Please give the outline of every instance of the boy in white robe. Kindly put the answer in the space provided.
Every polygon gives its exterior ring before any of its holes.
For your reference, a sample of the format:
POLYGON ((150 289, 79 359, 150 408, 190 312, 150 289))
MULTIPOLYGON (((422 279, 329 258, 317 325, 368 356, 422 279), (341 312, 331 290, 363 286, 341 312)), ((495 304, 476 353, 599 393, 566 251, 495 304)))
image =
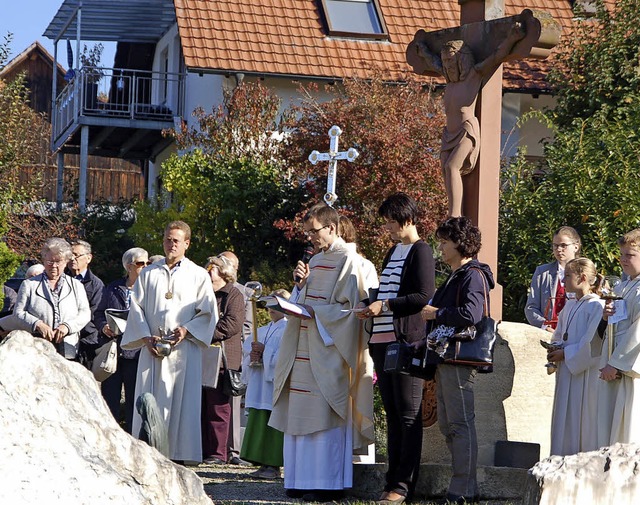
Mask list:
MULTIPOLYGON (((184 256, 190 242, 191 229, 183 221, 174 221, 165 228, 163 244, 166 258, 143 269, 132 291, 130 311, 121 344, 123 349, 141 349, 137 373, 135 398, 148 391, 154 396, 168 429, 170 459, 177 461, 201 462, 202 458, 202 446, 200 424, 202 373, 201 349, 210 344, 217 320, 217 311, 214 293, 209 276, 204 268, 198 266, 184 256), (169 332, 172 338, 171 353, 163 358, 154 345, 169 332)), ((133 420, 133 435, 138 437, 142 419, 136 411, 133 420)))
POLYGON ((613 337, 611 347, 606 337, 600 365, 600 381, 598 385, 598 410, 597 417, 598 447, 608 446, 618 442, 625 443, 640 442, 640 228, 626 234, 617 241, 620 248, 620 262, 624 273, 630 277, 615 287, 614 292, 623 299, 607 303, 604 313, 604 318, 613 320, 613 337), (613 350, 609 356, 609 347, 613 350))

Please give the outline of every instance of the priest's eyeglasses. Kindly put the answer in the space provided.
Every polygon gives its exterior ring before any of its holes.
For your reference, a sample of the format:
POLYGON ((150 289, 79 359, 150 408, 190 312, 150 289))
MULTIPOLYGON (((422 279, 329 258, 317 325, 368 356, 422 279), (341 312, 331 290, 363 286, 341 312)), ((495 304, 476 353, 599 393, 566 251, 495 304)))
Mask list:
POLYGON ((323 229, 330 227, 330 225, 325 225, 325 226, 315 229, 308 230, 303 232, 305 236, 305 237, 310 238, 308 237, 314 236, 318 233, 323 229))

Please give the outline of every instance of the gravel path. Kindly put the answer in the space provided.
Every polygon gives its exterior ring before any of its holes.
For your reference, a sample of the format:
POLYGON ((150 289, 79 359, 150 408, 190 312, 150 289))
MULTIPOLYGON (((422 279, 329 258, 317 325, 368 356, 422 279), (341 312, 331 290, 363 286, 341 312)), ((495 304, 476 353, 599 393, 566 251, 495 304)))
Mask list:
MULTIPOLYGON (((288 498, 285 494, 282 479, 271 481, 256 479, 248 475, 257 468, 251 467, 244 467, 229 465, 209 465, 203 464, 192 468, 200 477, 203 481, 205 490, 212 499, 216 505, 246 505, 253 504, 276 505, 288 503, 304 503, 299 500, 288 498)), ((482 501, 481 505, 519 505, 519 501, 482 501)), ((346 499, 340 502, 344 505, 349 504, 376 504, 372 501, 368 502, 354 499, 346 499)), ((426 505, 432 502, 425 501, 413 501, 414 504, 426 505)))

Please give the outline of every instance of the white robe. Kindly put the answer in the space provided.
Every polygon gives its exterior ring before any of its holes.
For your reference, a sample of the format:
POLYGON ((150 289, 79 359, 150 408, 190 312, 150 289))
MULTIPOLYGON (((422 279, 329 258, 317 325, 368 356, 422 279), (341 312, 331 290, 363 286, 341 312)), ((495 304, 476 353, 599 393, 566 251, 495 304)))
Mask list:
POLYGON ((598 366, 603 344, 601 337, 597 333, 597 328, 602 318, 604 303, 597 294, 589 294, 579 300, 569 299, 559 315, 558 324, 551 341, 564 344, 564 360, 558 364, 551 430, 551 455, 568 455, 597 449, 596 426, 597 383, 599 374, 598 366), (567 340, 562 340, 566 331, 567 340))
POLYGON ((250 355, 252 338, 246 339, 243 345, 243 357, 242 370, 243 380, 247 385, 245 396, 245 407, 271 411, 273 402, 273 383, 274 373, 283 332, 288 320, 284 317, 279 320, 258 328, 257 335, 259 343, 266 343, 263 353, 262 367, 250 367, 250 355))
MULTIPOLYGON (((171 460, 202 461, 201 421, 202 349, 210 344, 217 320, 217 307, 211 281, 206 271, 184 257, 178 267, 171 273, 164 260, 143 269, 132 291, 130 311, 121 344, 123 349, 142 348, 138 364, 135 398, 146 392, 150 392, 154 395, 168 428, 171 460), (169 356, 162 358, 155 357, 147 350, 143 339, 151 335, 158 335, 161 328, 169 332, 179 326, 184 326, 188 331, 187 338, 175 347, 169 356), (171 298, 164 296, 170 292, 171 298)), ((141 425, 141 416, 134 410, 133 435, 138 437, 141 425)))
POLYGON ((600 365, 602 369, 607 363, 621 371, 622 378, 612 381, 598 380, 598 447, 605 447, 618 442, 625 443, 640 443, 640 282, 638 278, 625 281, 615 288, 615 292, 623 296, 627 311, 628 317, 624 320, 614 324, 614 345, 612 355, 608 360, 608 336, 605 340, 600 365))
POLYGON ((290 318, 284 333, 274 379, 274 404, 269 425, 284 433, 285 488, 306 489, 341 489, 352 486, 351 464, 353 449, 365 449, 373 438, 372 409, 372 368, 367 347, 367 336, 354 314, 341 310, 353 308, 368 295, 369 285, 364 276, 361 257, 346 248, 342 239, 337 239, 329 250, 315 255, 310 262, 311 273, 297 301, 313 306, 315 317, 308 321, 290 318))

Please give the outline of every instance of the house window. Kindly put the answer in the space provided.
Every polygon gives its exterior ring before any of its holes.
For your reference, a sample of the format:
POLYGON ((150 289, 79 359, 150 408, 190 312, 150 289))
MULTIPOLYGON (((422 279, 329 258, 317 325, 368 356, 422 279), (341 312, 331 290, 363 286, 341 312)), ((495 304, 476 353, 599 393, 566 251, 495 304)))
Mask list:
POLYGON ((353 37, 376 38, 387 38, 387 31, 382 17, 380 8, 377 0, 321 0, 329 34, 334 35, 341 35, 353 37))

